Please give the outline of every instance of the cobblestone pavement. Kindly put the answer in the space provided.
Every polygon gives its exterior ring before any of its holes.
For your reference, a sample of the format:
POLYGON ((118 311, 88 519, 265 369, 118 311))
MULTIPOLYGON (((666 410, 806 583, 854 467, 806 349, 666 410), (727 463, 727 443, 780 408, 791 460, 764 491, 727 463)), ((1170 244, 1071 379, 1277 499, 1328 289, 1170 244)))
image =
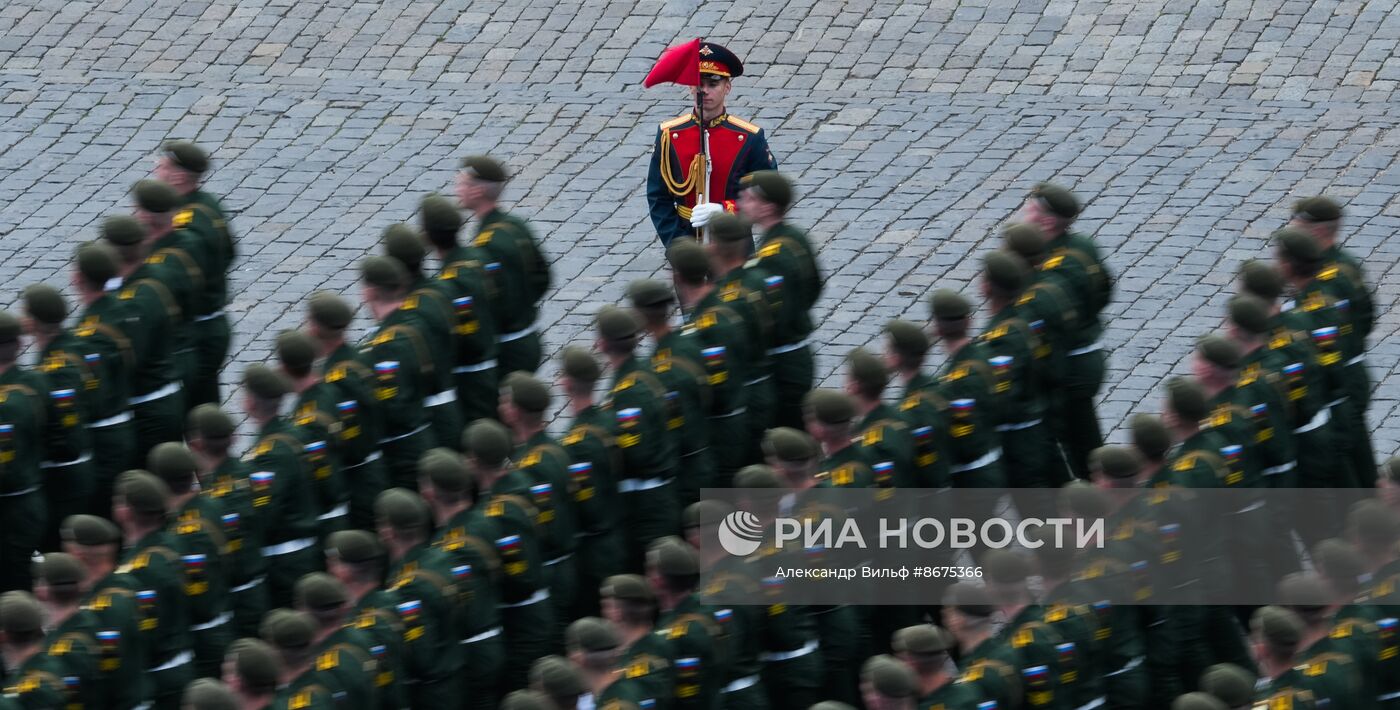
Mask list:
POLYGON ((1117 437, 1128 413, 1157 409, 1156 385, 1182 363, 1194 337, 1217 326, 1237 263, 1267 253, 1266 235, 1284 221, 1292 198, 1324 191, 1347 202, 1346 244, 1366 259, 1382 313, 1369 361, 1378 387, 1371 419, 1383 457, 1400 447, 1397 315, 1388 309, 1397 294, 1397 171, 1400 11, 1390 2, 1270 0, 1182 3, 1158 0, 909 2, 802 0, 761 4, 682 0, 497 1, 180 0, 8 1, 0 9, 0 253, 1 302, 13 302, 20 285, 42 280, 62 285, 74 242, 94 237, 101 216, 125 208, 127 185, 149 171, 154 149, 166 138, 193 138, 213 150, 216 167, 208 183, 232 210, 243 256, 233 277, 236 353, 224 381, 267 356, 273 334, 300 321, 300 299, 323 286, 356 295, 353 266, 391 222, 410 220, 423 193, 449 190, 458 157, 489 150, 518 171, 506 200, 534 223, 555 263, 558 286, 544 313, 550 352, 580 338, 597 306, 620 299, 625 283, 663 267, 644 205, 645 168, 656 124, 687 109, 680 89, 639 86, 655 55, 679 37, 705 35, 745 57, 750 75, 736 81, 730 110, 767 128, 774 153, 801 189, 793 221, 811 228, 830 278, 820 308, 820 374, 828 380, 847 348, 874 342, 887 318, 927 316, 922 299, 936 284, 966 289, 989 240, 1035 180, 1053 178, 1073 186, 1089 205, 1080 226, 1098 238, 1120 283, 1107 337, 1113 365, 1100 414, 1117 437))

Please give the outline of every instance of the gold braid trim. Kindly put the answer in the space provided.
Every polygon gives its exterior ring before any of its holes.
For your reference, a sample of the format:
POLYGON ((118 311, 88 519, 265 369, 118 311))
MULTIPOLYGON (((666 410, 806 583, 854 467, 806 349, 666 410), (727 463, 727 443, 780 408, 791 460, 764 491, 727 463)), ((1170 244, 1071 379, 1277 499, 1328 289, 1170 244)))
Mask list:
POLYGON ((703 172, 703 156, 697 153, 692 159, 687 177, 684 182, 677 181, 672 172, 670 159, 671 155, 671 145, 670 132, 663 129, 661 133, 661 157, 661 173, 664 183, 673 196, 682 197, 695 190, 703 172))

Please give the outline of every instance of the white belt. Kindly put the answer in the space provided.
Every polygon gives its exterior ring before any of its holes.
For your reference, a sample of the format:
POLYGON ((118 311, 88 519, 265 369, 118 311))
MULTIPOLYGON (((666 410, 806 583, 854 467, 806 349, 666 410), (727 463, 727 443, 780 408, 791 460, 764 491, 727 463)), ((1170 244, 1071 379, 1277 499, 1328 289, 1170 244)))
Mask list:
POLYGON ((790 651, 778 652, 759 652, 758 659, 765 662, 779 662, 801 657, 808 655, 818 650, 820 644, 815 640, 810 640, 801 647, 790 651))
POLYGON ((193 320, 196 322, 204 322, 216 319, 225 316, 225 312, 221 310, 204 315, 196 316, 193 320))
POLYGON ((764 375, 757 378, 745 381, 745 386, 750 386, 760 384, 770 379, 771 375, 764 375))
POLYGON ((163 386, 146 394, 132 397, 128 401, 130 405, 137 405, 158 400, 176 393, 181 390, 181 383, 178 381, 173 381, 163 386))
POLYGON ((732 681, 721 689, 720 693, 731 693, 746 689, 757 684, 760 679, 760 675, 750 675, 732 681))
POLYGON ((128 422, 132 420, 133 416, 130 411, 126 411, 117 415, 89 423, 87 428, 92 429, 104 428, 128 422))
POLYGON ((501 342, 509 342, 523 338, 535 332, 538 327, 533 323, 525 329, 508 333, 498 335, 496 339, 498 343, 501 342))
POLYGON ((565 554, 545 562, 544 561, 544 566, 553 566, 572 558, 574 553, 567 553, 565 554))
POLYGON ((773 348, 767 350, 767 354, 771 356, 793 352, 808 346, 811 337, 808 337, 794 343, 773 348))
POLYGON ((1334 407, 1337 407, 1346 402, 1349 398, 1349 396, 1344 396, 1342 397, 1327 403, 1325 406, 1326 409, 1330 409, 1334 407))
POLYGON ((0 493, 0 498, 12 497, 16 497, 33 493, 38 491, 40 488, 36 485, 18 491, 7 493, 0 493))
POLYGON ((404 439, 417 434, 426 430, 429 425, 425 423, 406 433, 380 439, 378 443, 385 444, 404 439))
POLYGON ((382 457, 382 451, 376 450, 365 456, 363 460, 360 462, 342 467, 342 472, 346 471, 380 460, 382 457))
POLYGON ((425 398, 423 405, 426 409, 451 403, 457 401, 457 394, 455 389, 450 389, 436 393, 425 398))
POLYGON ((672 479, 663 479, 659 478, 643 479, 631 478, 618 481, 617 490, 621 493, 636 492, 655 489, 662 487, 670 483, 672 479))
POLYGON ((460 374, 480 372, 495 368, 497 365, 497 359, 489 359, 476 364, 453 367, 452 374, 460 374))
POLYGON ((1076 710, 1091 710, 1103 706, 1106 702, 1106 696, 1099 696, 1093 700, 1076 708, 1076 710))
POLYGON ((1276 475, 1288 472, 1296 468, 1297 460, 1276 466, 1265 468, 1260 472, 1264 475, 1276 475))
POLYGON ((1042 418, 1033 420, 1010 424, 997 425, 994 431, 1001 432, 1018 431, 1028 429, 1038 425, 1042 423, 1042 418))
POLYGON ((231 612, 225 611, 209 621, 204 623, 192 625, 188 628, 192 631, 200 631, 214 629, 232 620, 233 616, 231 612))
POLYGON ((44 461, 40 463, 40 468, 59 468, 71 466, 87 462, 92 460, 92 454, 89 452, 72 460, 57 462, 44 461))
POLYGON ((1365 355, 1361 354, 1353 357, 1344 362, 1344 366, 1351 366, 1364 363, 1365 361, 1365 355))
POLYGON ((503 628, 498 626, 465 639, 460 640, 459 643, 462 645, 472 644, 492 638, 500 636, 503 632, 503 628))
POLYGON ((1095 341, 1089 345, 1067 351, 1067 356, 1076 356, 1085 355, 1102 349, 1102 345, 1100 341, 1095 341))
POLYGON ((307 549, 313 547, 316 543, 315 538, 308 537, 289 541, 269 546, 264 546, 262 550, 263 557, 271 557, 284 555, 307 549))
POLYGON ((148 672, 158 672, 172 669, 191 662, 193 659, 193 653, 187 649, 178 653, 165 663, 157 667, 149 669, 148 672))
POLYGON ((747 410, 747 407, 740 407, 726 413, 710 417, 714 419, 727 418, 744 414, 747 410))
POLYGON ((1385 701, 1397 699, 1400 699, 1400 691, 1396 691, 1398 692, 1393 692, 1384 694, 1377 696, 1377 701, 1385 701))
POLYGON ((1316 413, 1312 419, 1306 424, 1293 430, 1295 434, 1307 433, 1318 429, 1327 424, 1330 420, 1330 408, 1324 407, 1316 413))
POLYGON ((262 584, 265 580, 265 576, 261 575, 243 584, 232 587, 228 591, 232 593, 248 591, 262 584))
POLYGON ((986 454, 971 462, 950 467, 950 473, 960 473, 984 467, 997 461, 1001 458, 1002 450, 998 447, 990 451, 986 454))
POLYGON ((1107 673, 1104 677, 1112 677, 1132 670, 1141 665, 1145 660, 1145 656, 1136 656, 1131 659, 1120 668, 1117 670, 1107 673))
POLYGON ((543 588, 538 590, 525 600, 519 602, 498 604, 498 608, 519 608, 535 604, 546 600, 550 598, 550 592, 548 588, 543 588))
POLYGON ((349 514, 349 503, 341 503, 334 508, 327 512, 317 516, 317 521, 325 521, 345 516, 349 514))

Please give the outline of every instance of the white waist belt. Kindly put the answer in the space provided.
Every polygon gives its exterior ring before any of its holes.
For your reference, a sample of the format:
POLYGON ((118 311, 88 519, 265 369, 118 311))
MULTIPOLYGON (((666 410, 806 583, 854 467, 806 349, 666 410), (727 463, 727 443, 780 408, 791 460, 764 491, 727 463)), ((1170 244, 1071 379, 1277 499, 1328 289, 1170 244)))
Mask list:
POLYGON ((380 439, 378 443, 385 444, 404 439, 417 434, 426 430, 429 425, 425 423, 408 432, 390 437, 380 439))
POLYGON ((39 487, 37 485, 9 493, 0 493, 0 498, 12 497, 16 497, 33 493, 38 491, 39 487))
POLYGON ((296 552, 310 548, 316 544, 316 539, 308 537, 289 541, 269 546, 262 547, 262 555, 265 557, 271 557, 284 555, 296 552))
POLYGON ((345 516, 349 514, 349 503, 341 503, 334 508, 327 512, 317 516, 317 521, 322 521, 331 520, 336 518, 345 516))
POLYGON ((248 591, 256 587, 265 581, 265 576, 261 575, 245 583, 228 589, 230 593, 248 591))
POLYGON ((1028 429, 1038 425, 1042 423, 1042 418, 1028 421, 1010 424, 997 425, 994 431, 1001 432, 1018 431, 1028 429))
POLYGON ((436 393, 425 398, 423 405, 426 409, 452 403, 457 400, 457 394, 455 389, 450 389, 436 393))
POLYGON ((382 451, 376 450, 365 456, 365 458, 360 462, 342 467, 342 471, 347 471, 381 459, 382 457, 382 451))
POLYGON ((503 342, 509 342, 523 338, 535 332, 537 328, 536 324, 532 324, 526 328, 521 330, 503 334, 499 334, 496 339, 498 343, 503 342))
POLYGON ((1100 696, 1083 705, 1079 706, 1076 710, 1091 710, 1103 706, 1106 702, 1106 696, 1100 696))
POLYGON ((193 320, 196 322, 203 322, 213 320, 225 316, 225 312, 221 310, 204 315, 196 316, 193 320))
POLYGON ((532 605, 547 600, 550 596, 550 592, 548 588, 543 588, 538 590, 528 598, 520 602, 499 604, 497 608, 518 608, 532 605))
POLYGON ((117 415, 89 423, 87 428, 92 429, 104 428, 128 422, 132 420, 133 416, 130 411, 126 411, 117 415))
POLYGON ((476 364, 453 367, 452 374, 460 374, 480 372, 495 368, 497 365, 497 359, 489 359, 476 364))
POLYGON ((1085 346, 1067 351, 1067 356, 1079 356, 1088 354, 1102 349, 1102 345, 1100 341, 1097 341, 1085 346))
POLYGON ((771 356, 774 355, 784 354, 802 349, 809 346, 810 336, 794 343, 773 348, 767 350, 767 354, 771 356))
POLYGON ((192 625, 189 627, 191 631, 200 631, 214 629, 232 620, 232 613, 227 610, 209 621, 199 624, 192 625))
POLYGON ((1260 472, 1264 475, 1276 475, 1288 472, 1296 468, 1297 460, 1276 466, 1265 468, 1260 472))
POLYGON ((1400 699, 1400 691, 1396 691, 1398 692, 1393 692, 1384 694, 1377 696, 1377 700, 1382 702, 1396 699, 1400 699))
POLYGON ((765 662, 779 662, 793 659, 808 655, 818 650, 820 644, 815 640, 810 640, 800 648, 788 651, 780 652, 759 652, 758 659, 765 662))
POLYGON ((157 667, 149 669, 149 672, 158 672, 172 669, 191 662, 193 659, 193 653, 187 649, 178 653, 165 663, 157 667))
POLYGON ((750 386, 760 384, 770 379, 771 375, 763 375, 763 376, 745 381, 745 386, 750 386))
POLYGON ((757 684, 760 679, 760 675, 752 675, 737 679, 732 681, 721 689, 721 694, 731 693, 746 689, 757 684))
POLYGON ((1361 354, 1353 357, 1344 362, 1344 366, 1351 366, 1364 363, 1365 361, 1365 355, 1361 354))
POLYGON ((640 479, 632 478, 618 481, 617 488, 618 492, 622 493, 635 492, 660 488, 670 483, 673 479, 650 478, 652 479, 640 479))
POLYGON ((1324 408, 1329 409, 1339 406, 1349 400, 1349 396, 1344 396, 1326 404, 1324 408))
POLYGON ((544 566, 553 566, 572 558, 574 553, 568 553, 544 562, 544 566))
POLYGON ((181 390, 181 383, 178 381, 173 381, 163 386, 146 394, 132 397, 128 401, 130 405, 137 405, 155 401, 174 394, 181 390))
POLYGON ((950 473, 960 473, 984 467, 997 461, 1001 458, 1002 450, 998 447, 990 451, 986 454, 971 462, 950 467, 950 473))
POLYGON ((1316 413, 1312 419, 1306 424, 1293 430, 1295 434, 1307 433, 1318 429, 1327 424, 1330 420, 1330 408, 1324 407, 1316 413))
POLYGON ((713 419, 728 418, 746 413, 748 407, 740 407, 726 413, 710 417, 713 419))
POLYGON ((40 468, 61 468, 81 464, 92 460, 92 454, 89 452, 72 460, 59 462, 54 462, 44 461, 40 463, 40 468))
POLYGON ((500 636, 503 632, 503 628, 498 626, 465 639, 460 640, 460 644, 465 645, 474 643, 500 636))
POLYGON ((1120 668, 1117 670, 1107 673, 1104 677, 1112 677, 1129 671, 1141 665, 1145 660, 1145 656, 1136 656, 1131 659, 1120 668))

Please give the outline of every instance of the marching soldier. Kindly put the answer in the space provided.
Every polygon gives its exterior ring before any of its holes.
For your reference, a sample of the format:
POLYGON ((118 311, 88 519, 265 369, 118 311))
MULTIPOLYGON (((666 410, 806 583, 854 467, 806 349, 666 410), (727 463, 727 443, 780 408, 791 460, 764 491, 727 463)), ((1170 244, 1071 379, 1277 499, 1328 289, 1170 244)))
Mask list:
POLYGON ((0 474, 0 518, 6 522, 0 536, 0 590, 31 589, 30 559, 41 541, 46 513, 41 486, 40 462, 43 450, 42 442, 47 412, 45 401, 47 391, 41 378, 18 364, 18 353, 20 348, 21 321, 8 312, 0 311, 0 474))
POLYGON ((889 380, 889 372, 879 357, 859 347, 849 353, 847 360, 846 392, 851 396, 856 408, 857 419, 854 424, 855 443, 864 461, 873 471, 874 487, 903 489, 919 487, 916 480, 914 442, 908 426, 891 407, 883 403, 881 398, 889 380))
POLYGON ((529 670, 529 684, 531 689, 542 693, 549 698, 553 706, 559 708, 576 707, 587 690, 582 672, 568 661, 557 655, 551 655, 538 659, 529 670))
POLYGON ((626 669, 628 677, 644 686, 646 696, 656 700, 658 707, 667 707, 674 687, 674 654, 668 639, 657 633, 654 625, 657 609, 656 596, 644 578, 639 575, 615 575, 605 579, 599 591, 603 618, 611 624, 618 637, 619 658, 618 665, 626 669))
POLYGON ((267 563, 267 598, 270 606, 276 608, 289 603, 294 582, 308 572, 316 571, 321 563, 317 549, 317 509, 311 471, 307 471, 304 447, 293 431, 292 424, 279 415, 281 403, 291 388, 285 377, 265 366, 254 364, 244 370, 245 410, 258 435, 255 443, 243 457, 253 470, 248 476, 254 510, 263 536, 262 554, 267 563))
POLYGON ((121 695, 120 690, 112 686, 115 679, 101 669, 102 656, 97 634, 102 624, 95 611, 83 608, 85 570, 81 562, 72 556, 61 552, 48 552, 37 566, 35 596, 44 608, 47 634, 43 644, 48 655, 67 664, 77 687, 68 684, 69 699, 81 701, 85 708, 116 707, 108 703, 121 695))
POLYGON ((1251 642, 1260 677, 1256 685, 1255 701, 1265 702, 1267 707, 1311 707, 1318 698, 1315 677, 1305 674, 1309 666, 1301 665, 1298 653, 1305 625, 1296 613, 1279 606, 1265 606, 1255 611, 1251 624, 1251 642))
POLYGON ((97 417, 99 371, 82 355, 82 342, 62 325, 68 311, 67 303, 57 290, 44 284, 35 284, 24 291, 24 329, 39 350, 37 381, 45 385, 39 394, 46 400, 44 459, 40 465, 48 521, 41 549, 55 550, 59 537, 58 530, 63 519, 86 510, 93 487, 91 434, 86 425, 97 417))
POLYGON ((9 591, 0 596, 0 650, 3 654, 7 673, 4 686, 6 696, 14 699, 18 707, 28 710, 44 710, 51 708, 81 707, 91 700, 92 691, 87 687, 95 682, 88 660, 79 648, 59 656, 45 651, 44 610, 30 593, 22 591, 9 591))
MULTIPOLYGON (((958 293, 945 289, 937 289, 930 298, 930 310, 933 329, 941 348, 947 356, 946 364, 938 376, 938 390, 949 403, 953 422, 951 454, 957 461, 949 463, 951 483, 956 488, 997 488, 1005 485, 1000 434, 995 427, 1005 415, 997 391, 996 373, 989 362, 991 356, 985 344, 971 337, 970 328, 971 304, 958 293)), ((987 500, 984 509, 974 515, 984 516, 990 513, 992 501, 987 500)), ((904 354, 904 369, 908 370, 910 362, 904 354)), ((907 333, 902 339, 907 342, 912 339, 912 333, 907 333)), ((899 346, 908 352, 910 346, 899 346)), ((909 381, 911 391, 915 379, 909 381)))
POLYGON ((1082 210, 1079 200, 1068 190, 1052 183, 1040 183, 1033 188, 1022 209, 1024 220, 1040 229, 1048 239, 1050 257, 1042 267, 1048 271, 1073 264, 1086 277, 1074 278, 1069 282, 1078 292, 1077 320, 1080 325, 1076 342, 1081 343, 1066 353, 1066 384, 1058 394, 1055 406, 1056 420, 1063 422, 1059 431, 1070 444, 1066 455, 1074 472, 1082 477, 1088 453, 1103 444, 1093 400, 1103 385, 1106 358, 1100 339, 1103 330, 1101 314, 1113 295, 1113 278, 1101 259, 1097 246, 1092 238, 1069 229, 1082 210))
POLYGON ((231 331, 224 308, 228 302, 228 274, 236 253, 226 213, 216 197, 201 188, 201 182, 209 167, 209 156, 195 144, 184 141, 172 141, 164 145, 155 170, 156 177, 171 186, 182 199, 174 218, 174 226, 196 233, 211 258, 203 275, 204 289, 197 312, 192 314, 192 332, 196 365, 192 388, 187 394, 188 406, 221 402, 218 377, 228 353, 231 331))
POLYGON ((621 640, 617 631, 608 621, 594 617, 584 617, 573 622, 567 629, 566 648, 569 660, 583 677, 586 692, 590 695, 595 707, 605 710, 632 710, 655 706, 657 699, 652 693, 652 687, 632 673, 632 666, 625 662, 621 648, 621 640))
POLYGON ((349 527, 349 492, 343 480, 341 454, 344 429, 339 416, 339 403, 344 401, 341 389, 313 371, 317 350, 314 340, 301 331, 285 331, 277 336, 275 344, 280 370, 297 396, 293 406, 292 421, 295 435, 302 442, 305 461, 311 470, 318 511, 317 516, 319 535, 322 540, 331 533, 349 527))
POLYGON ((317 669, 334 673, 348 697, 342 699, 343 706, 360 710, 403 708, 405 700, 392 694, 400 689, 391 683, 380 685, 382 674, 387 673, 392 677, 403 677, 402 672, 384 650, 379 638, 371 635, 350 612, 348 587, 335 578, 323 572, 313 572, 299 579, 294 589, 295 609, 308 615, 317 625, 310 644, 315 649, 317 669))
POLYGON ((77 348, 94 372, 95 389, 89 393, 94 413, 87 424, 92 436, 94 480, 92 493, 85 511, 99 515, 109 515, 112 487, 118 474, 135 464, 136 443, 128 401, 136 366, 136 351, 124 329, 128 327, 126 311, 116 297, 105 293, 105 283, 118 274, 117 255, 103 242, 91 242, 78 247, 72 279, 83 308, 73 333, 82 341, 77 348))
MULTIPOLYGON (((786 301, 788 288, 781 276, 771 275, 748 260, 745 249, 752 245, 752 226, 737 216, 725 214, 716 218, 710 229, 712 240, 708 246, 711 276, 720 303, 732 309, 744 324, 744 332, 750 343, 749 360, 745 366, 744 388, 746 392, 747 420, 751 431, 760 432, 772 427, 776 401, 776 392, 772 378, 773 364, 768 351, 775 348, 775 320, 780 314, 775 305, 786 301)), ((758 436, 751 439, 748 464, 762 459, 758 436)))
POLYGON ((626 537, 625 570, 639 569, 644 551, 654 540, 679 530, 679 508, 675 482, 677 452, 675 437, 666 429, 665 388, 634 353, 642 326, 633 313, 611 306, 604 306, 596 316, 597 344, 613 373, 613 381, 603 407, 613 418, 610 427, 621 451, 622 467, 617 478, 626 537))
POLYGON ((269 644, 255 637, 242 637, 231 645, 226 658, 222 680, 240 701, 239 707, 252 708, 271 707, 281 685, 283 672, 279 655, 269 644))
POLYGON ((956 641, 950 633, 930 624, 919 624, 896 631, 892 644, 895 656, 908 665, 917 677, 917 688, 918 708, 940 706, 952 710, 976 710, 983 696, 976 685, 957 682, 956 666, 952 665, 949 651, 956 646, 956 641))
POLYGON ((1033 600, 1026 585, 1030 564, 1021 552, 1003 548, 989 550, 981 561, 985 568, 989 596, 1006 622, 997 635, 999 643, 1010 647, 1015 663, 1013 667, 1019 675, 1026 705, 1033 707, 1072 708, 1077 689, 1078 673, 1082 652, 1043 621, 1046 609, 1033 600))
POLYGON ((424 399, 436 390, 433 355, 410 309, 405 309, 409 275, 398 261, 383 257, 370 257, 361 262, 365 300, 378 324, 377 330, 360 348, 362 357, 372 363, 374 392, 384 425, 379 443, 385 460, 390 485, 412 489, 417 480, 416 463, 423 451, 429 448, 434 436, 423 406, 424 399))
POLYGON ((339 693, 342 698, 364 701, 366 695, 361 691, 352 696, 351 691, 359 691, 360 683, 350 689, 345 688, 337 658, 334 664, 320 664, 314 641, 317 630, 316 622, 306 613, 284 608, 272 610, 264 619, 260 628, 261 638, 275 650, 281 670, 279 681, 279 698, 272 703, 276 709, 328 708, 337 706, 334 699, 339 693))
POLYGON ((201 678, 190 684, 182 694, 181 707, 186 710, 227 710, 241 706, 238 698, 229 687, 220 681, 208 678, 201 678))
POLYGON ((873 471, 862 455, 862 451, 856 444, 854 424, 857 412, 854 398, 842 392, 821 388, 810 391, 804 401, 806 430, 821 447, 821 458, 816 476, 819 487, 842 487, 867 488, 874 485, 873 471))
POLYGON ((601 376, 601 370, 593 355, 582 347, 568 346, 560 354, 559 379, 566 396, 566 410, 574 417, 562 442, 571 460, 569 475, 573 483, 575 508, 578 516, 577 567, 579 573, 576 610, 570 617, 597 613, 599 606, 597 590, 601 582, 621 570, 622 541, 617 504, 618 498, 616 478, 622 467, 621 454, 606 415, 594 402, 594 386, 601 376))
POLYGON ((396 609, 400 599, 398 595, 384 588, 385 552, 376 535, 364 530, 353 529, 333 533, 326 539, 325 548, 327 573, 342 585, 345 591, 342 609, 345 623, 365 633, 374 645, 369 649, 376 665, 375 686, 382 709, 401 708, 406 704, 405 688, 410 679, 404 672, 404 628, 396 609))
POLYGON ((735 472, 747 463, 751 439, 759 435, 748 429, 746 419, 748 395, 744 384, 753 368, 757 367, 759 344, 748 339, 745 323, 736 310, 725 303, 709 278, 710 263, 703 247, 691 238, 680 238, 670 245, 667 256, 672 269, 673 281, 686 323, 685 332, 693 332, 701 345, 701 354, 710 391, 709 430, 710 442, 727 442, 713 450, 716 472, 711 485, 722 488, 728 486, 735 472))
POLYGON ((886 324, 885 364, 904 385, 899 407, 900 415, 908 425, 914 444, 914 478, 919 488, 945 488, 951 485, 952 450, 953 438, 950 405, 937 391, 937 381, 922 372, 921 367, 930 345, 922 329, 909 321, 895 320, 886 324))
POLYGON ((84 591, 82 607, 95 613, 97 625, 95 635, 99 648, 99 671, 104 677, 104 696, 113 710, 126 710, 150 703, 152 681, 147 674, 148 658, 152 645, 146 638, 155 627, 142 629, 143 622, 154 617, 156 610, 148 595, 137 596, 146 587, 131 574, 117 573, 117 554, 122 532, 107 518, 89 515, 77 515, 65 520, 61 531, 64 551, 83 565, 81 586, 84 591))
POLYGON ((716 707, 728 672, 727 635, 710 608, 703 604, 696 592, 700 571, 697 553, 692 547, 675 537, 657 538, 649 547, 647 554, 647 578, 656 596, 659 612, 656 625, 659 633, 671 643, 675 676, 674 695, 669 705, 676 710, 716 707))
POLYGON ((455 205, 443 196, 431 195, 421 200, 420 220, 426 239, 433 246, 442 265, 441 271, 434 285, 451 301, 456 350, 452 372, 457 392, 457 400, 464 421, 470 422, 483 417, 495 417, 498 392, 497 331, 498 314, 503 307, 491 273, 486 269, 491 257, 474 246, 459 244, 458 239, 462 218, 455 205))
POLYGON ((864 704, 869 708, 908 708, 915 705, 919 697, 919 680, 912 669, 890 655, 882 654, 868 658, 861 668, 861 691, 864 704))
POLYGON ((529 226, 521 219, 500 209, 499 201, 508 176, 503 165, 488 156, 470 156, 464 159, 456 183, 456 192, 460 205, 477 217, 478 223, 473 245, 489 256, 486 268, 493 275, 501 306, 497 313, 498 373, 508 373, 521 370, 533 373, 539 366, 542 355, 537 323, 539 304, 551 284, 550 264, 540 249, 529 226))
POLYGON ((343 397, 335 402, 335 411, 339 432, 342 481, 348 490, 351 527, 367 529, 373 526, 373 500, 387 485, 387 477, 380 442, 384 425, 376 386, 378 378, 371 365, 361 361, 359 354, 345 339, 345 331, 353 319, 353 310, 344 300, 328 291, 313 293, 308 302, 307 332, 317 345, 317 358, 325 360, 320 375, 324 382, 337 388, 343 397))
POLYGON ((810 313, 823 289, 823 278, 815 258, 816 252, 805 232, 785 221, 785 215, 793 203, 793 187, 786 177, 774 170, 760 170, 742 178, 738 202, 740 214, 761 230, 757 255, 758 265, 771 276, 781 277, 784 288, 784 299, 778 306, 774 343, 768 354, 772 360, 777 398, 775 425, 800 428, 803 417, 800 403, 812 386, 815 366, 809 340, 814 328, 810 313))
POLYGON ((645 279, 629 283, 628 296, 655 346, 651 358, 651 369, 666 388, 667 429, 678 438, 679 454, 680 504, 684 506, 699 500, 699 489, 712 485, 715 471, 707 416, 711 409, 711 389, 700 342, 693 329, 679 330, 672 327, 672 310, 675 298, 671 288, 660 281, 645 279))
POLYGON ((726 113, 726 100, 732 86, 732 78, 742 76, 743 64, 735 54, 717 43, 703 42, 700 48, 700 85, 693 89, 701 109, 700 117, 692 111, 660 124, 652 155, 648 177, 647 194, 651 218, 663 247, 668 247, 674 238, 695 235, 695 230, 705 227, 716 215, 735 212, 742 178, 757 170, 777 170, 777 164, 770 152, 763 129, 726 113), (702 165, 705 159, 711 163, 708 174, 702 165), (697 202, 702 192, 706 201, 697 202))

